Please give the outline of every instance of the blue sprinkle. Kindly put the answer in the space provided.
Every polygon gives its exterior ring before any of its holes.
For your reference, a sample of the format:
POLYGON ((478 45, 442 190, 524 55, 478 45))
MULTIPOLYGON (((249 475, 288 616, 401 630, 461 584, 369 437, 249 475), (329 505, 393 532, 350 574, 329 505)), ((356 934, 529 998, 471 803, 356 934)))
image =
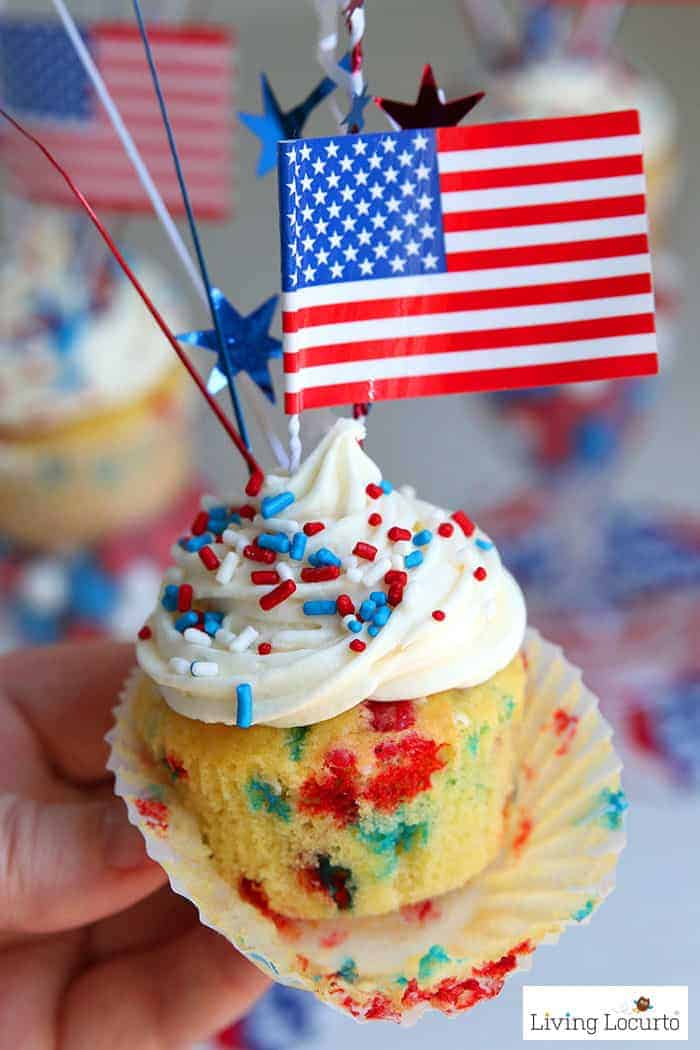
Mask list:
POLYGON ((174 625, 177 631, 184 632, 187 628, 196 625, 198 621, 198 614, 192 610, 184 613, 177 619, 175 621, 174 625))
POLYGON ((387 480, 383 479, 380 483, 380 487, 385 494, 390 494, 393 490, 393 485, 387 480))
POLYGON ((341 567, 341 560, 331 551, 327 548, 323 547, 308 557, 308 561, 313 567, 328 566, 334 566, 341 567))
POLYGON ((249 728, 252 723, 252 711, 253 703, 251 686, 247 683, 241 683, 236 688, 237 703, 236 724, 242 728, 249 728))
POLYGON ((307 536, 302 532, 298 532, 294 534, 291 542, 290 551, 290 557, 295 560, 299 561, 303 560, 307 543, 307 536))
POLYGON ((381 591, 376 591, 370 593, 370 600, 374 602, 376 606, 381 606, 386 604, 387 600, 386 594, 381 591))
POLYGON ((375 637, 381 632, 381 627, 373 623, 368 628, 368 633, 371 637, 375 637))
POLYGON ((172 584, 170 585, 166 585, 161 602, 164 609, 169 612, 173 612, 177 609, 178 599, 178 586, 172 584))
POLYGON ((362 630, 362 623, 354 619, 349 621, 347 625, 349 630, 353 633, 360 633, 362 630))
POLYGON ((263 533, 257 537, 257 545, 265 549, 269 549, 281 553, 288 553, 290 549, 290 542, 287 536, 281 533, 267 534, 263 533))
POLYGON ((360 617, 364 620, 371 620, 376 612, 377 607, 374 601, 370 599, 365 599, 360 606, 359 613, 360 617))
POLYGON ((210 518, 219 519, 228 517, 229 513, 229 509, 223 505, 215 505, 217 506, 210 507, 207 512, 210 518))
POLYGON ((303 613, 308 616, 329 615, 335 615, 337 608, 335 600, 312 600, 303 603, 303 613))
POLYGON ((485 550, 489 550, 493 548, 493 542, 479 538, 475 540, 475 545, 481 549, 485 550))
POLYGON ((372 618, 374 624, 380 627, 384 626, 388 621, 393 612, 387 604, 379 607, 372 618))
POLYGON ((261 507, 261 514, 264 519, 277 517, 276 516, 296 501, 293 493, 285 491, 273 496, 266 497, 262 500, 261 507))
POLYGON ((228 519, 228 524, 232 524, 242 525, 242 519, 240 515, 236 513, 231 513, 228 519))
POLYGON ((404 558, 404 564, 406 569, 411 569, 422 564, 423 560, 423 555, 419 550, 415 550, 404 558))
POLYGON ((198 551, 207 545, 214 541, 213 534, 206 532, 199 536, 194 536, 187 540, 183 547, 189 552, 194 552, 198 551))
POLYGON ((419 546, 424 546, 430 543, 433 537, 432 531, 424 529, 414 535, 413 540, 414 545, 419 546))

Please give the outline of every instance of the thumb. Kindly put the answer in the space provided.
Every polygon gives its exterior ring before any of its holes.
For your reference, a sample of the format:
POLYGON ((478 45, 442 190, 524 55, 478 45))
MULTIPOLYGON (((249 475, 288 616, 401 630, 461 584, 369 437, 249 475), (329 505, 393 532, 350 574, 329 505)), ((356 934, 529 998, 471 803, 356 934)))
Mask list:
POLYGON ((163 871, 147 858, 141 834, 129 824, 123 803, 119 800, 48 804, 10 794, 2 794, 0 798, 0 930, 27 933, 48 933, 79 926, 120 910, 151 893, 166 879, 163 871))

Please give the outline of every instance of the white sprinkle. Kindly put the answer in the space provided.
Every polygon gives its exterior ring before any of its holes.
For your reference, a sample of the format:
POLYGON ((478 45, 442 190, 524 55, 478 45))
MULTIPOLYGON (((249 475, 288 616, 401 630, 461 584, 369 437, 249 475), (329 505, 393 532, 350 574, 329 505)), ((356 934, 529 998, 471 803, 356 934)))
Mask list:
POLYGON ((214 638, 217 643, 226 646, 230 644, 236 637, 234 633, 224 628, 220 628, 215 634, 214 638))
POLYGON ((225 556, 223 561, 216 573, 216 580, 221 584, 226 584, 230 582, 234 572, 239 562, 239 555, 233 551, 229 551, 225 556))
POLYGON ((288 563, 282 562, 276 563, 275 568, 281 580, 294 580, 294 573, 288 563))
POLYGON ((254 527, 263 529, 266 531, 278 531, 291 535, 302 530, 299 522, 289 519, 285 519, 271 518, 265 519, 260 516, 256 516, 253 523, 254 527))
POLYGON ((219 665, 214 662, 197 660, 192 662, 190 669, 193 676, 198 677, 212 677, 218 675, 219 671, 219 665))
POLYGON ((251 540, 241 533, 227 528, 222 535, 223 542, 236 549, 237 551, 242 552, 243 548, 249 544, 251 540))
POLYGON ((341 559, 343 569, 347 572, 351 569, 357 568, 358 564, 359 564, 358 559, 355 555, 350 555, 341 559))
POLYGON ((190 662, 185 659, 178 657, 172 657, 169 661, 169 666, 172 671, 179 675, 185 675, 189 674, 190 668, 190 662))
POLYGON ((390 570, 392 563, 389 558, 384 558, 374 563, 364 572, 363 581, 365 584, 370 586, 376 583, 390 570))
POLYGON ((357 619, 356 614, 349 614, 344 617, 342 621, 346 628, 349 629, 349 624, 357 619))
POLYGON ((416 494, 416 490, 413 486, 409 485, 402 485, 399 490, 402 495, 407 498, 410 499, 414 498, 416 494))
POLYGON ((229 649, 234 652, 242 652, 249 648, 252 643, 259 637, 259 633, 256 629, 249 625, 229 644, 229 649))
POLYGON ((183 569, 176 567, 170 567, 165 574, 165 582, 173 584, 180 584, 184 577, 183 569))
POLYGON ((184 631, 184 639, 189 643, 206 647, 210 647, 212 643, 211 637, 205 632, 191 626, 184 631))
POLYGON ((347 570, 347 577, 350 581, 355 582, 361 582, 363 575, 363 570, 359 567, 354 567, 347 570))

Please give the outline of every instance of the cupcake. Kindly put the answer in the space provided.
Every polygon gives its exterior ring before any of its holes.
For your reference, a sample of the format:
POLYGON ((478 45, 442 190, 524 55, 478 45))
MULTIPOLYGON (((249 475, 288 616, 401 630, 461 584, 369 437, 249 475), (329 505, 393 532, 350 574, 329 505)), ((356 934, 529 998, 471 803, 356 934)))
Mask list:
MULTIPOLYGON (((4 494, 0 509, 0 533, 23 547, 49 549, 79 546, 162 511, 184 489, 191 470, 188 440, 191 399, 184 375, 155 325, 127 282, 106 267, 97 285, 70 263, 75 238, 66 215, 39 208, 13 257, 5 264, 0 280, 3 308, 0 323, 0 485, 4 494)), ((161 276, 152 266, 144 266, 148 285, 162 291, 161 299, 174 305, 161 276)))
POLYGON ((256 964, 360 1018, 405 1020, 432 1006, 450 1014, 495 994, 543 936, 553 936, 576 913, 586 919, 603 895, 621 843, 610 844, 609 807, 617 805, 615 832, 624 806, 617 762, 593 701, 561 658, 527 637, 524 599, 489 538, 461 511, 450 513, 419 500, 411 488, 394 489, 363 449, 364 427, 357 421, 339 420, 293 477, 267 477, 257 503, 206 505, 178 544, 156 608, 138 636, 138 671, 129 683, 112 738, 112 767, 133 819, 145 832, 151 854, 164 863, 174 886, 195 901, 205 922, 224 932, 256 964), (562 819, 558 796, 569 791, 561 854, 551 844, 562 819), (540 840, 533 830, 548 804, 552 809, 540 840), (582 856, 571 858, 571 833, 583 840, 582 856), (523 884, 520 866, 524 859, 534 867, 523 884), (534 862, 543 842, 547 860, 534 862))

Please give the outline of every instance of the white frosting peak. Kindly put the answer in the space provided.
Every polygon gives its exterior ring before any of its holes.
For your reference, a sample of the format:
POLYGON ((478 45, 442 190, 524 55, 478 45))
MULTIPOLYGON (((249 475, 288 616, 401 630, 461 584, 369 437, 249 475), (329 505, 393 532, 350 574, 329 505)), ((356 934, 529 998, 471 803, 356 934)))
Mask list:
POLYGON ((226 571, 207 568, 197 550, 173 549, 185 583, 193 588, 192 608, 210 617, 198 626, 210 635, 205 639, 173 609, 178 584, 165 590, 149 622, 151 637, 138 643, 138 659, 145 672, 157 682, 169 706, 190 718, 234 724, 237 712, 237 686, 249 684, 253 698, 252 722, 282 727, 311 724, 335 716, 369 697, 379 700, 419 698, 447 688, 473 686, 488 679, 511 660, 523 642, 525 607, 518 585, 503 568, 494 545, 477 528, 467 536, 448 513, 390 486, 360 445, 365 429, 359 422, 340 420, 292 478, 269 476, 261 493, 261 514, 222 525, 210 522, 222 541, 211 535, 207 544, 226 571), (292 580, 294 592, 267 611, 259 604, 279 583, 256 584, 252 573, 276 571, 281 585, 292 580), (244 548, 259 538, 265 550, 264 533, 282 548, 268 565, 246 558, 244 548), (363 621, 343 615, 334 604, 340 595, 350 597, 357 614, 366 600, 375 601, 362 611, 363 621), (398 601, 385 578, 388 571, 405 572, 408 581, 398 601), (299 533, 308 522, 321 522, 324 529, 302 540, 299 533), (328 580, 311 579, 320 562, 331 561, 328 580), (408 541, 389 534, 394 525, 409 532, 408 541))

